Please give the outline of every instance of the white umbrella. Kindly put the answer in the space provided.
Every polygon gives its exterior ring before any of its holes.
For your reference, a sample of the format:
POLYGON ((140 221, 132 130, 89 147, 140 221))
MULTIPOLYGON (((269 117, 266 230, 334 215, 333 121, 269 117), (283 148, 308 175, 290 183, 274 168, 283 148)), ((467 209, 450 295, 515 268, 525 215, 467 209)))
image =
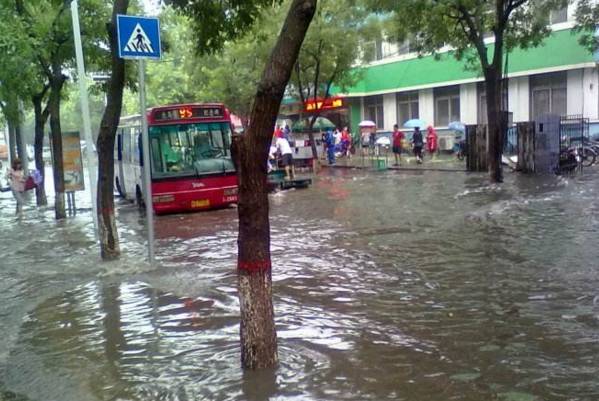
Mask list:
POLYGON ((359 127, 376 127, 376 123, 370 120, 363 120, 363 121, 359 123, 359 127))
POLYGON ((390 145, 391 142, 389 138, 387 137, 381 137, 377 139, 376 142, 377 145, 390 145))

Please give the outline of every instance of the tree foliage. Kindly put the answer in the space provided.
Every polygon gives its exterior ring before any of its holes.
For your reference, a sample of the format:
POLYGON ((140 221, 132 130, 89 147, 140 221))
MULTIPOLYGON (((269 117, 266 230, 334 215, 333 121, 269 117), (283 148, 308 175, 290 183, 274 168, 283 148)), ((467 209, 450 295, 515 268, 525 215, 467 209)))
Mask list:
POLYGON ((180 9, 185 10, 185 14, 190 17, 197 46, 196 50, 200 54, 213 53, 222 49, 227 42, 234 40, 244 35, 264 11, 281 2, 281 0, 226 0, 214 1, 192 0, 167 0, 166 4, 172 4, 180 9))
POLYGON ((483 69, 495 62, 501 63, 504 50, 508 52, 517 47, 523 48, 538 46, 549 33, 548 23, 550 11, 565 7, 569 0, 498 0, 494 1, 478 0, 371 0, 370 5, 374 11, 388 14, 393 22, 390 26, 389 36, 399 41, 410 40, 410 46, 421 54, 428 53, 436 54, 449 48, 454 50, 454 56, 458 59, 465 59, 483 69), (488 51, 493 39, 504 48, 497 55, 488 51), (496 55, 500 60, 493 60, 496 55))
POLYGON ((319 97, 328 98, 333 84, 342 89, 352 85, 359 77, 359 73, 352 68, 357 56, 356 51, 358 47, 361 33, 369 25, 364 23, 368 16, 366 10, 358 5, 356 0, 323 0, 319 4, 315 17, 310 27, 305 41, 303 45, 292 77, 291 86, 292 91, 302 100, 319 97))

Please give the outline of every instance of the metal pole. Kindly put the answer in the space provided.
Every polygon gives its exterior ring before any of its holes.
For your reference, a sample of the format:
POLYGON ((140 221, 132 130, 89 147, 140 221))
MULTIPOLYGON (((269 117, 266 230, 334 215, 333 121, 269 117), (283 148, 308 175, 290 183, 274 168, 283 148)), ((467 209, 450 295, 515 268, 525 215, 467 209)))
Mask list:
POLYGON ((92 211, 94 226, 94 233, 97 240, 98 238, 97 192, 97 156, 91 131, 90 114, 88 100, 88 86, 84 63, 81 39, 78 12, 78 4, 77 0, 73 0, 71 4, 72 17, 76 57, 80 91, 80 98, 82 113, 84 136, 87 144, 86 149, 89 179, 90 177, 90 185, 92 205, 92 211))
POLYGON ((149 263, 153 265, 154 259, 154 233, 153 214, 151 182, 150 166, 151 166, 149 147, 149 142, 147 124, 146 102, 145 93, 145 59, 139 59, 139 85, 141 116, 141 129, 143 160, 143 173, 145 193, 144 199, 146 208, 147 225, 148 235, 148 251, 149 263))

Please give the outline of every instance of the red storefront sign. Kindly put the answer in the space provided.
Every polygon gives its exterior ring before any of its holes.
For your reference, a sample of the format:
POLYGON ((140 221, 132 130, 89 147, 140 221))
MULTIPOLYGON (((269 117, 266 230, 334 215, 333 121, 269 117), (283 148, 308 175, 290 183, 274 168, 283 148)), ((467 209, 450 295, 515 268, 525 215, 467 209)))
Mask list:
POLYGON ((339 108, 344 107, 344 99, 340 97, 332 97, 324 99, 320 98, 309 100, 304 103, 304 112, 313 112, 319 110, 326 110, 335 109, 339 108))

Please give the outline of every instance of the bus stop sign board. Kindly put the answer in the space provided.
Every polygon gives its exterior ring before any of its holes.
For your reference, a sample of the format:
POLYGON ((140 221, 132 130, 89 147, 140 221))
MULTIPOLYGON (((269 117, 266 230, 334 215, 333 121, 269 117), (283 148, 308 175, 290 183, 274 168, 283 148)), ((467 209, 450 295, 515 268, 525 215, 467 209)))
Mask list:
POLYGON ((140 59, 161 59, 160 29, 158 18, 151 18, 135 16, 121 15, 117 15, 117 26, 119 54, 119 58, 140 59))

